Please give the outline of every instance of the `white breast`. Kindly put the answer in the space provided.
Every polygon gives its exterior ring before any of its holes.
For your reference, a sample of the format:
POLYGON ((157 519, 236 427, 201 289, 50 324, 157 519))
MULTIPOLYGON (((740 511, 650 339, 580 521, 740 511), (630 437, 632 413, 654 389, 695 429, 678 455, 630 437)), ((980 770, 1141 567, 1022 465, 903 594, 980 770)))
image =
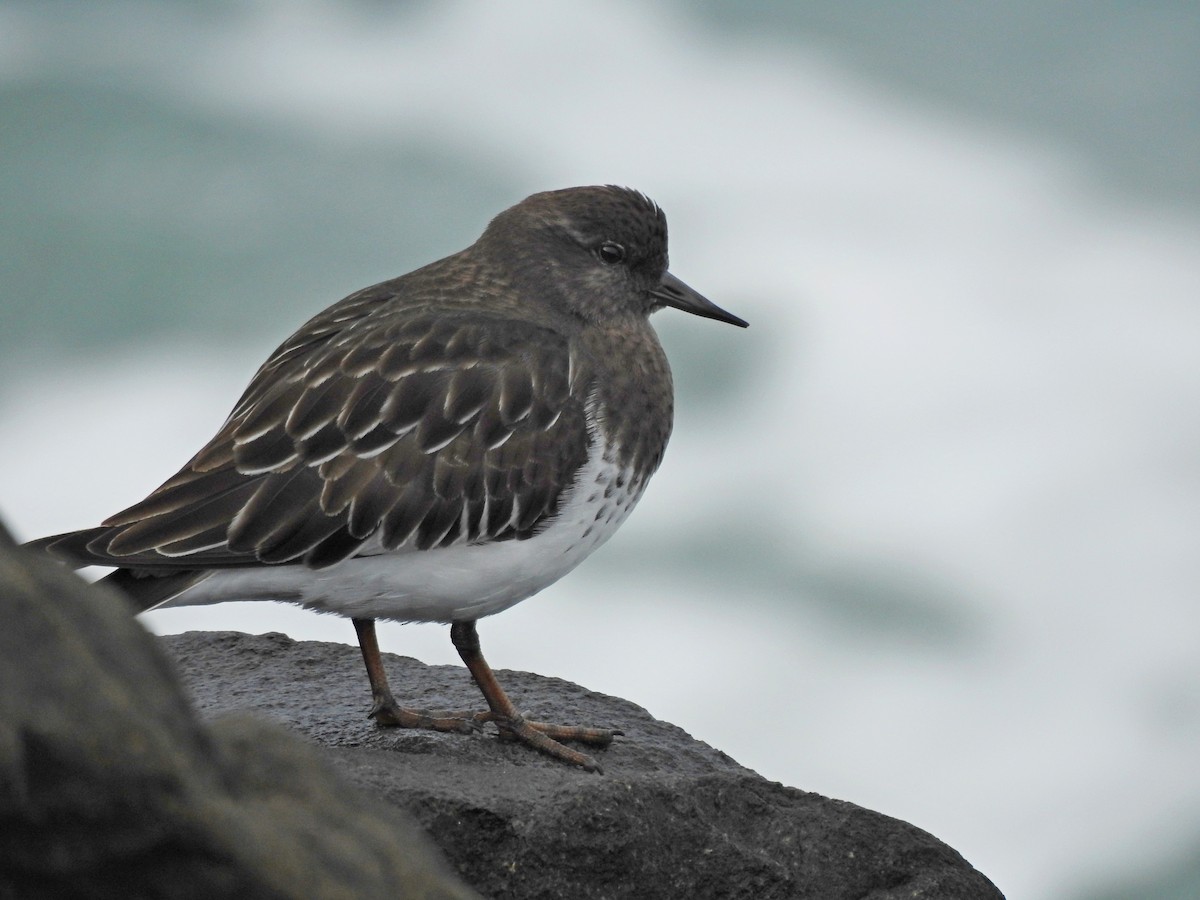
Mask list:
POLYGON ((268 566, 260 568, 220 570, 165 605, 197 605, 233 600, 277 600, 353 617, 442 622, 472 620, 499 612, 542 590, 573 569, 614 533, 640 498, 645 485, 617 463, 615 451, 598 449, 596 440, 592 454, 567 493, 555 519, 544 530, 531 538, 423 550, 408 550, 353 558, 318 572, 299 566, 268 566))

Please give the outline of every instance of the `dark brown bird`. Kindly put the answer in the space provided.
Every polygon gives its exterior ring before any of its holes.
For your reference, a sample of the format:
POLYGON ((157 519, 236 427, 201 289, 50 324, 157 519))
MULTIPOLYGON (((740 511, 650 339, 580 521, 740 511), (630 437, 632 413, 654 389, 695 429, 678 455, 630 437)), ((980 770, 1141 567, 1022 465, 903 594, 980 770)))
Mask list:
POLYGON ((91 528, 33 542, 76 564, 119 567, 106 579, 130 596, 138 610, 234 600, 277 600, 344 615, 355 624, 373 693, 372 715, 379 724, 466 731, 489 719, 504 732, 558 758, 594 770, 596 761, 559 741, 608 745, 613 730, 529 722, 522 717, 501 689, 480 652, 475 621, 523 601, 566 574, 611 536, 637 502, 662 458, 672 425, 673 389, 667 360, 647 317, 666 306, 744 327, 747 323, 721 309, 668 273, 666 217, 648 197, 628 189, 604 185, 535 194, 497 216, 472 247, 395 279, 358 291, 317 315, 277 349, 257 373, 218 433, 182 470, 142 501, 91 528), (489 704, 486 714, 433 713, 401 707, 391 695, 373 630, 376 619, 451 622, 451 638, 489 704))

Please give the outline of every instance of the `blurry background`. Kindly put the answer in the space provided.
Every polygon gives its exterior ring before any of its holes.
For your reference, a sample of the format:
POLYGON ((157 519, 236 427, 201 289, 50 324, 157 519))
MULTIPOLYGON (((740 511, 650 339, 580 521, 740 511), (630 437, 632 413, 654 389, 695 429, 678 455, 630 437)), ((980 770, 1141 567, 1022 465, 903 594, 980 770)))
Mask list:
MULTIPOLYGON (((463 248, 496 212, 536 190, 599 182, 634 185, 659 201, 671 219, 672 271, 752 324, 747 332, 668 312, 655 318, 678 376, 678 427, 664 467, 625 529, 574 576, 480 627, 492 664, 555 675, 634 700, 769 777, 906 818, 951 843, 1013 898, 1177 898, 1200 896, 1200 16, 1196 3, 711 2, 645 5, 325 2, 51 4, 5 0, 0 14, 0 511, 22 538, 90 525, 155 488, 211 435, 262 358, 308 316, 349 292, 463 248)), ((153 629, 282 630, 298 638, 353 642, 350 623, 296 609, 244 604, 151 614, 153 629)), ((456 663, 444 626, 382 626, 384 649, 456 663)))

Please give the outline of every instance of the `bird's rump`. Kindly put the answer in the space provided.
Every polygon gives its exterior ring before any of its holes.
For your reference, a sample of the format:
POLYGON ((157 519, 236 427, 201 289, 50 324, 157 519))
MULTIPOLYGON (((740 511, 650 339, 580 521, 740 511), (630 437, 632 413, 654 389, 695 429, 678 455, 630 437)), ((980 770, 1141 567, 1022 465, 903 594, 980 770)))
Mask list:
POLYGON ((344 318, 340 331, 323 319, 322 334, 298 332, 260 370, 219 432, 187 465, 144 500, 106 520, 100 527, 43 539, 37 543, 76 562, 157 572, 292 563, 322 568, 357 554, 529 537, 555 513, 562 493, 588 457, 587 386, 571 364, 568 337, 551 328, 502 314, 450 308, 394 311, 377 302, 370 314, 344 318))

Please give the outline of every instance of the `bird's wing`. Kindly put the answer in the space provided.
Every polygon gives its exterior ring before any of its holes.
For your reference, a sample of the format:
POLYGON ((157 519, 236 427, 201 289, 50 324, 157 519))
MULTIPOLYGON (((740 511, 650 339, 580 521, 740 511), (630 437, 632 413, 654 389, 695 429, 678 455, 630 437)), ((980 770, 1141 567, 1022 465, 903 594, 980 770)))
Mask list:
POLYGON ((265 364, 217 435, 182 470, 145 499, 93 529, 42 539, 37 545, 82 564, 110 565, 150 572, 292 563, 321 568, 360 553, 529 537, 556 511, 563 492, 588 455, 589 433, 581 389, 572 390, 569 342, 562 334, 530 323, 461 309, 350 317, 350 325, 330 320, 323 335, 306 326, 265 364))

